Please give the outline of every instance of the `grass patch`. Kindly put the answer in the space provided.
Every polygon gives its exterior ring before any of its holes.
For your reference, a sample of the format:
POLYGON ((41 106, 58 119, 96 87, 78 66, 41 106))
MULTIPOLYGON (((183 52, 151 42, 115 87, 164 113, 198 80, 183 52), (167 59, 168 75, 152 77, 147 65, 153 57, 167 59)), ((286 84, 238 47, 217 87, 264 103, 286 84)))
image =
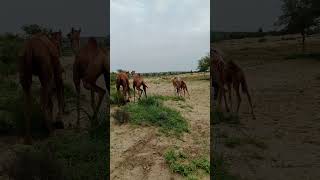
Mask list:
POLYGON ((229 166, 224 160, 222 155, 219 155, 215 154, 213 158, 213 165, 212 169, 213 173, 213 179, 222 180, 240 180, 240 178, 231 174, 230 174, 229 170, 229 166))
POLYGON ((184 153, 180 151, 173 149, 169 149, 164 155, 166 162, 169 166, 170 170, 175 173, 177 173, 188 178, 189 179, 197 179, 197 175, 198 176, 204 173, 203 172, 207 174, 210 174, 210 163, 208 159, 204 157, 199 157, 191 159, 189 156, 184 153))
POLYGON ((257 138, 249 137, 244 138, 232 137, 228 137, 224 143, 226 147, 230 148, 234 148, 238 146, 247 145, 252 145, 258 148, 263 149, 267 149, 267 145, 263 142, 258 140, 257 138))
POLYGON ((16 157, 8 168, 9 175, 18 179, 64 179, 68 180, 83 179, 107 179, 108 175, 106 170, 109 165, 107 157, 109 147, 107 145, 108 138, 107 137, 107 120, 108 118, 105 113, 99 113, 97 120, 89 119, 91 123, 89 128, 80 132, 66 131, 56 136, 52 136, 43 141, 39 141, 31 146, 16 145, 15 152, 16 157))
POLYGON ((154 97, 161 100, 166 101, 170 100, 173 101, 183 101, 183 102, 187 100, 183 97, 181 96, 167 96, 157 95, 152 96, 154 97))
POLYGON ((213 124, 217 124, 224 123, 237 125, 240 124, 239 116, 237 114, 231 113, 224 113, 220 111, 213 111, 211 115, 211 117, 212 117, 214 121, 213 120, 213 124))
POLYGON ((296 54, 293 54, 286 57, 284 58, 288 60, 293 59, 313 59, 320 60, 320 53, 300 53, 296 54))
POLYGON ((129 122, 140 125, 151 125, 161 127, 160 131, 168 135, 174 135, 178 136, 185 132, 188 132, 189 130, 187 121, 183 118, 179 112, 163 105, 163 99, 158 96, 149 96, 148 98, 144 98, 136 103, 130 103, 122 107, 123 111, 128 113, 129 117, 128 116, 129 122))

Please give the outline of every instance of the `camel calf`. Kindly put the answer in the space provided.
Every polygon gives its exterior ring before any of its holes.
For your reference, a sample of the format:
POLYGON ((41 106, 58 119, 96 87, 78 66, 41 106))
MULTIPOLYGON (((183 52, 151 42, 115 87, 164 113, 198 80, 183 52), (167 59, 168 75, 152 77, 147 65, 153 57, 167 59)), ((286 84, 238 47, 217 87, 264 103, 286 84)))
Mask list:
POLYGON ((239 66, 232 61, 228 61, 226 65, 225 74, 226 86, 227 84, 229 95, 229 99, 231 110, 232 108, 231 88, 231 84, 233 86, 235 93, 236 91, 237 101, 237 114, 238 112, 240 107, 241 99, 240 90, 240 86, 241 84, 242 92, 246 94, 250 105, 252 117, 254 119, 256 119, 254 114, 253 107, 250 94, 249 93, 247 82, 243 71, 239 66))
POLYGON ((185 81, 184 81, 179 77, 173 77, 171 80, 174 88, 176 92, 178 95, 179 97, 181 94, 183 89, 184 95, 185 97, 185 92, 187 92, 187 93, 190 98, 190 95, 188 91, 187 85, 186 85, 185 81))
POLYGON ((133 83, 134 99, 134 103, 135 101, 135 91, 137 88, 138 92, 138 97, 139 95, 138 99, 140 100, 142 94, 144 91, 145 97, 147 97, 146 90, 148 87, 144 81, 144 80, 140 73, 135 73, 135 71, 132 71, 131 74, 133 77, 133 83), (142 91, 141 87, 142 85, 143 89, 142 91))
POLYGON ((120 72, 117 74, 116 81, 116 87, 118 95, 120 95, 120 88, 122 85, 123 98, 124 96, 125 103, 128 102, 130 102, 129 97, 130 99, 130 87, 129 78, 128 76, 129 72, 120 72), (127 96, 128 94, 128 98, 127 96))

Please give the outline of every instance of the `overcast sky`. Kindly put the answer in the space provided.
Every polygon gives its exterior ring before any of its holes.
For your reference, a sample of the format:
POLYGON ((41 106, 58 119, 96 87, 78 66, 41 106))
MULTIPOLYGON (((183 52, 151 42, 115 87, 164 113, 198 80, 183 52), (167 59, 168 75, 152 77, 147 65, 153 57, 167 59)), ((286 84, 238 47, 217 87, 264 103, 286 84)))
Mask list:
POLYGON ((111 70, 116 71, 117 69, 134 70, 138 72, 152 72, 175 71, 186 71, 195 70, 197 66, 197 60, 209 52, 210 26, 210 0, 115 0, 111 0, 111 70))
POLYGON ((211 28, 215 31, 257 31, 261 26, 265 30, 272 30, 275 28, 273 25, 281 13, 281 7, 282 3, 281 0, 211 0, 211 12, 213 16, 211 19, 211 28))
POLYGON ((106 36, 109 32, 109 5, 108 0, 1 0, 0 13, 0 20, 1 24, 0 33, 7 32, 19 32, 23 24, 40 24, 47 27, 51 27, 55 30, 61 29, 65 34, 69 32, 72 26, 77 27, 75 28, 82 27, 82 36, 106 36))

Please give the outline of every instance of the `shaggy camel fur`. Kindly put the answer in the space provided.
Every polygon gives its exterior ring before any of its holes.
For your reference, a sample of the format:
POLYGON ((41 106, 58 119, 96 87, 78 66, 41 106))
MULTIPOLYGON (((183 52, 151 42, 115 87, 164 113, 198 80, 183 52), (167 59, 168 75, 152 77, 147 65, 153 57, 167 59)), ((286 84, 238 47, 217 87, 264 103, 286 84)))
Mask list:
POLYGON ((139 95, 138 99, 140 100, 142 94, 144 91, 145 97, 147 97, 146 90, 148 87, 145 82, 143 78, 140 73, 135 73, 135 71, 132 71, 131 74, 133 78, 133 83, 134 99, 134 103, 135 101, 135 90, 138 90, 138 97, 139 95), (141 87, 142 85, 143 89, 142 91, 141 87))
POLYGON ((71 32, 67 34, 68 39, 69 38, 71 45, 72 50, 74 54, 77 54, 80 49, 80 39, 81 27, 79 30, 75 30, 72 26, 71 32))
POLYGON ((78 54, 75 56, 75 60, 73 66, 73 79, 74 83, 77 93, 77 127, 80 128, 80 82, 82 81, 84 88, 91 91, 91 105, 94 111, 93 118, 96 118, 98 112, 102 102, 103 98, 106 93, 106 90, 96 85, 96 81, 103 73, 107 91, 107 95, 109 96, 109 77, 110 75, 109 70, 110 50, 111 49, 107 48, 107 52, 103 51, 106 49, 99 48, 96 39, 90 37, 87 44, 79 50, 78 54), (95 91, 99 96, 97 105, 95 105, 95 91))
POLYGON ((24 141, 27 145, 32 143, 31 132, 30 133, 31 125, 31 102, 32 100, 31 95, 32 75, 38 76, 41 84, 41 95, 40 100, 41 108, 44 113, 46 125, 49 131, 49 136, 52 132, 53 110, 52 96, 55 88, 57 95, 59 110, 57 117, 57 121, 61 121, 63 110, 63 83, 61 75, 62 73, 62 68, 59 60, 59 56, 58 47, 45 35, 41 34, 37 34, 26 40, 20 55, 19 62, 19 77, 20 83, 23 89, 25 100, 24 111, 25 109, 25 134, 24 141))
POLYGON ((250 94, 249 93, 247 82, 243 71, 239 66, 232 61, 228 61, 226 65, 225 73, 226 77, 225 76, 227 86, 228 88, 229 95, 229 99, 231 110, 232 108, 231 88, 231 84, 232 85, 236 93, 237 99, 237 110, 236 112, 238 113, 240 107, 241 99, 240 91, 239 89, 241 84, 242 91, 246 94, 250 105, 252 117, 254 119, 256 119, 254 114, 253 107, 250 94))
POLYGON ((128 74, 129 76, 129 72, 120 72, 117 74, 116 81, 116 87, 118 95, 120 95, 120 86, 122 86, 122 91, 125 102, 126 104, 126 102, 130 102, 129 97, 130 99, 130 84, 128 74), (127 96, 128 94, 128 98, 127 96))

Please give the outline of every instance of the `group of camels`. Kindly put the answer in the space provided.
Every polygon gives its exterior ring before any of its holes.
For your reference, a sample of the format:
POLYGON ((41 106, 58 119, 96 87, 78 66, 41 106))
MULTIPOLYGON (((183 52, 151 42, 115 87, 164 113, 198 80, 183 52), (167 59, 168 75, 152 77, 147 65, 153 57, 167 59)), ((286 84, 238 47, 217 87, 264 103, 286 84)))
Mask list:
MULTIPOLYGON (((124 103, 130 102, 131 95, 130 94, 130 84, 129 77, 130 73, 127 71, 122 71, 117 74, 116 79, 116 87, 118 95, 120 95, 121 94, 120 89, 121 86, 122 88, 122 96, 124 100, 124 103)), ((138 98, 140 101, 143 91, 145 95, 147 98, 147 94, 146 90, 148 87, 145 82, 141 74, 134 71, 132 71, 131 74, 133 81, 133 86, 132 86, 134 94, 134 103, 135 101, 135 92, 137 89, 138 93, 138 98)), ((176 92, 178 96, 182 96, 182 89, 185 97, 185 93, 186 91, 189 97, 190 97, 187 86, 185 81, 184 81, 179 77, 172 77, 171 81, 176 92)))
MULTIPOLYGON (((65 105, 64 98, 64 85, 62 77, 64 70, 60 61, 63 34, 59 30, 58 32, 42 33, 35 34, 30 38, 25 41, 23 48, 19 57, 19 64, 18 68, 19 72, 19 78, 24 94, 25 103, 24 107, 25 117, 25 130, 24 143, 28 144, 32 144, 31 131, 31 95, 32 75, 38 76, 41 86, 41 90, 40 101, 41 109, 44 114, 45 123, 50 135, 53 131, 53 106, 52 99, 54 94, 56 94, 58 105, 58 111, 56 121, 63 125, 62 117, 65 105)), ((73 27, 67 36, 70 41, 72 50, 75 52, 75 57, 73 65, 73 80, 77 94, 77 126, 79 129, 80 109, 80 82, 82 81, 84 88, 91 91, 91 104, 94 111, 93 116, 94 119, 96 116, 105 94, 109 95, 109 55, 110 51, 109 44, 106 49, 99 47, 95 38, 89 38, 87 44, 80 48, 80 34, 81 30, 75 30, 73 27), (103 74, 107 90, 97 86, 96 81, 100 75, 103 74), (95 104, 95 93, 97 93, 99 98, 96 106, 95 104)))
POLYGON ((236 63, 231 60, 226 62, 223 60, 222 53, 215 48, 211 47, 210 50, 210 66, 212 85, 214 89, 214 94, 213 101, 218 100, 218 107, 220 110, 221 106, 222 99, 224 99, 226 111, 230 111, 228 104, 228 101, 226 97, 226 92, 228 92, 229 96, 230 107, 232 111, 232 99, 231 92, 233 87, 237 97, 237 109, 236 111, 238 114, 241 102, 240 85, 242 90, 247 96, 251 110, 252 118, 256 119, 253 109, 252 101, 249 92, 247 83, 246 78, 243 71, 236 63), (226 89, 227 86, 227 91, 226 89))

